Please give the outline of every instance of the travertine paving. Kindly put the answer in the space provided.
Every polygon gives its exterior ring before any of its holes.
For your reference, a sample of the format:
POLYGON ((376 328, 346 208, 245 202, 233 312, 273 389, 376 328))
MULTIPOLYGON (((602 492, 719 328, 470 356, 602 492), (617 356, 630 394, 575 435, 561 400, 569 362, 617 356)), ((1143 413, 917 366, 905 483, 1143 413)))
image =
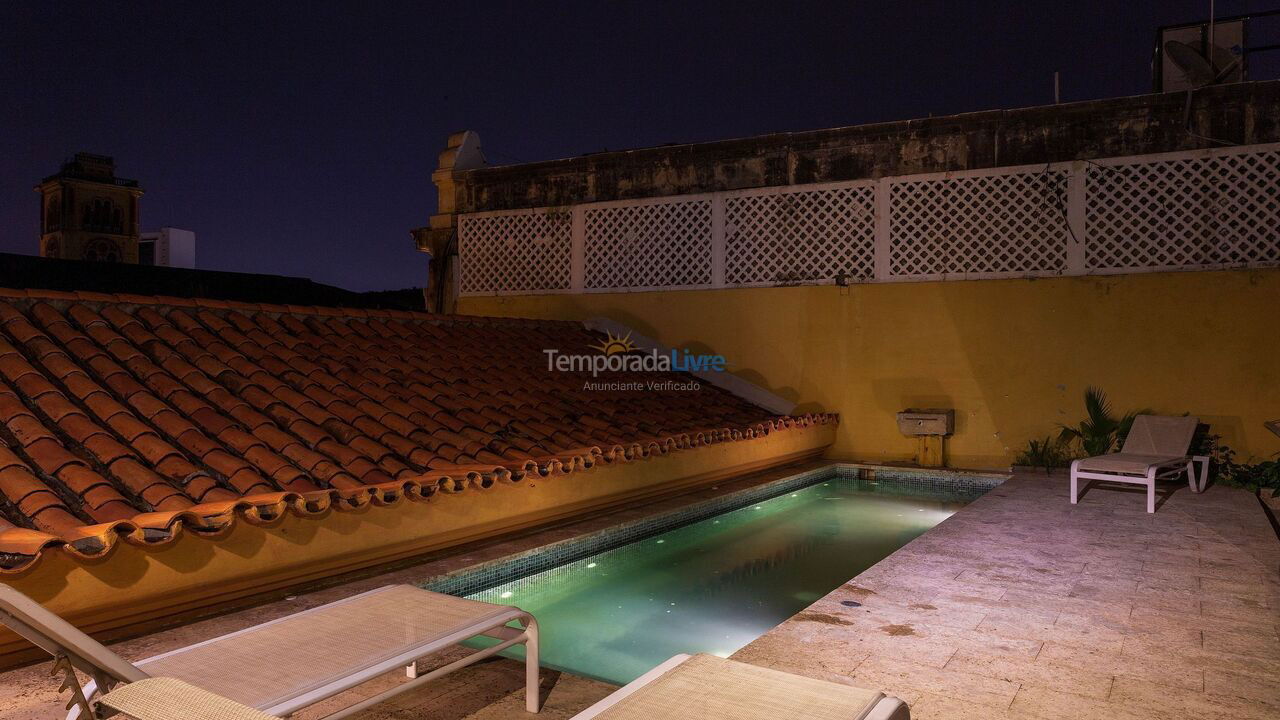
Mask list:
MULTIPOLYGON (((736 659, 827 679, 882 689, 907 699, 914 718, 1195 718, 1280 718, 1280 546, 1254 496, 1216 486, 1198 496, 1177 488, 1152 516, 1143 512, 1144 498, 1129 491, 1094 488, 1074 508, 1066 500, 1066 479, 1020 474, 737 653, 736 659)), ((677 497, 433 559, 414 567, 313 592, 117 644, 115 650, 135 660, 391 582, 403 582, 518 551, 806 469, 809 465, 747 478, 677 497)), ((524 720, 522 666, 504 659, 467 669, 360 715, 361 720, 524 720)), ((0 675, 0 720, 31 720, 62 717, 46 663, 0 675)), ((544 673, 545 720, 566 719, 615 689, 603 683, 549 671, 544 673)), ((404 680, 395 673, 294 717, 311 720, 404 680)), ((441 665, 453 659, 446 652, 428 664, 441 665)))
POLYGON ((883 690, 908 700, 914 718, 1267 718, 1280 718, 1280 545, 1255 497, 1242 491, 1215 487, 1198 496, 1181 486, 1150 516, 1139 493, 1093 487, 1076 507, 1066 501, 1066 479, 1021 474, 735 654, 738 660, 883 690))

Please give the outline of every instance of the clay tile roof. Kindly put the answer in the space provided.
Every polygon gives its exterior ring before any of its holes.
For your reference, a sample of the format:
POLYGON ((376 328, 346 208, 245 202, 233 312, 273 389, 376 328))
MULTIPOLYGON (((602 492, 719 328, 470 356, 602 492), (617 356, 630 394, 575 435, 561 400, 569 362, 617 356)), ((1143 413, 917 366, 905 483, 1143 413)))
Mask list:
MULTIPOLYGON (((514 475, 547 467, 589 467, 614 448, 653 448, 654 452, 745 438, 797 426, 835 421, 830 415, 781 418, 706 383, 698 392, 586 391, 583 374, 547 372, 542 347, 584 352, 599 339, 576 323, 242 303, 217 300, 0 289, 0 572, 23 570, 48 546, 75 546, 78 554, 104 553, 145 525, 150 543, 180 530, 184 522, 200 522, 201 531, 237 521, 229 507, 278 506, 282 498, 338 509, 393 495, 429 497, 449 475, 465 478, 479 469, 514 475), (355 503, 332 503, 339 498, 366 498, 355 503), (80 541, 92 537, 92 552, 80 541)), ((597 380, 670 379, 634 374, 597 380)), ((649 451, 639 449, 615 455, 622 462, 649 451)))

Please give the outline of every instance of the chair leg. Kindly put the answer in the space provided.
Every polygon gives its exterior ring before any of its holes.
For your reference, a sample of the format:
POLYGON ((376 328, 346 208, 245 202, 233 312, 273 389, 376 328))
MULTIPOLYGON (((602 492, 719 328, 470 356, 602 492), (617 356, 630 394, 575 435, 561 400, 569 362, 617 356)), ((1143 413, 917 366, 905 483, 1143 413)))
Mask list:
POLYGON ((1186 469, 1188 477, 1188 484, 1191 491, 1197 493, 1201 492, 1201 488, 1198 486, 1197 475, 1195 467, 1195 462, 1193 459, 1192 461, 1188 461, 1186 469))
POLYGON ((526 710, 531 713, 538 713, 541 705, 540 690, 539 631, 537 621, 530 615, 525 622, 525 633, 527 637, 525 641, 526 659, 526 710))
POLYGON ((1071 504, 1077 504, 1078 500, 1078 486, 1077 467, 1079 460, 1072 462, 1070 473, 1070 500, 1071 504))
POLYGON ((1148 470, 1146 479, 1147 493, 1147 513, 1155 513, 1155 468, 1148 470))

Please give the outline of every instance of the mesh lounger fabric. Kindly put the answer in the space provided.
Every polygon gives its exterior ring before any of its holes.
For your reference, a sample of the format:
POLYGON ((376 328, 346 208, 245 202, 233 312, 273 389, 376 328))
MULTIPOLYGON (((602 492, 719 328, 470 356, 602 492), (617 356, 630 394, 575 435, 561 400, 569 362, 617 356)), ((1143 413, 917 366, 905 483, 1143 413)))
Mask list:
POLYGON ((279 720, 278 718, 173 678, 160 678, 156 677, 125 684, 104 696, 99 703, 137 720, 279 720))
POLYGON ((1140 415, 1135 418, 1122 449, 1122 453, 1129 454, 1167 456, 1186 456, 1199 422, 1198 418, 1190 416, 1176 417, 1140 415))
POLYGON ((1140 415, 1135 418, 1121 452, 1087 458, 1080 461, 1078 468, 1087 471, 1124 474, 1144 475, 1149 467, 1170 464, 1185 459, 1199 422, 1198 418, 1189 416, 1176 417, 1140 415))
POLYGON ((1181 462, 1185 465, 1185 456, 1149 455, 1124 452, 1083 459, 1078 466, 1082 470, 1090 471, 1144 475, 1150 466, 1181 462))
POLYGON ((511 608, 431 592, 405 584, 387 587, 205 642, 140 663, 138 667, 149 675, 178 678, 241 703, 258 708, 268 708, 445 637, 470 624, 501 615, 511 608))
POLYGON ((881 692, 847 686, 700 654, 689 659, 598 715, 599 720, 754 720, 856 720, 863 717, 884 696, 881 692))

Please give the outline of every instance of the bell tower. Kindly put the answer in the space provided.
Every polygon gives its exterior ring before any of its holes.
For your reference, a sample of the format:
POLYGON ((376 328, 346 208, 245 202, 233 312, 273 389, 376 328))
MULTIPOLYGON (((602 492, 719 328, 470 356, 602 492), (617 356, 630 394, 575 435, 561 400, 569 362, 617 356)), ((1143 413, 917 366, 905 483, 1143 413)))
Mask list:
POLYGON ((40 255, 49 258, 135 263, 139 261, 139 234, 138 199, 143 194, 136 180, 116 177, 113 157, 80 152, 63 165, 60 172, 44 179, 35 189, 41 196, 41 222, 40 255))

